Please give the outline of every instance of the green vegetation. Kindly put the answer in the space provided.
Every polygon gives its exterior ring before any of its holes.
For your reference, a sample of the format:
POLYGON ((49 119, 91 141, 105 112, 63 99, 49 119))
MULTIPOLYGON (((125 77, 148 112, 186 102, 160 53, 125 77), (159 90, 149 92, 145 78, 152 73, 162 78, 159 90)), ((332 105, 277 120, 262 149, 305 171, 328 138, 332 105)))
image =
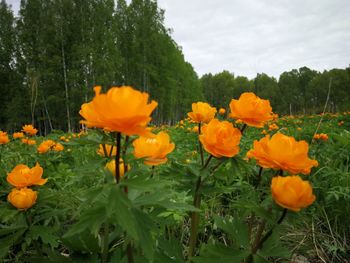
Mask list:
POLYGON ((350 108, 350 68, 318 72, 306 67, 282 73, 278 80, 263 73, 250 80, 245 77, 224 71, 215 75, 206 74, 199 79, 191 65, 185 61, 181 49, 171 37, 171 30, 164 26, 164 13, 153 0, 134 0, 128 5, 125 0, 61 0, 22 0, 18 17, 14 17, 13 13, 4 0, 0 1, 0 103, 2 107, 0 114, 0 128, 11 131, 19 129, 23 123, 31 123, 38 127, 41 134, 47 134, 54 129, 69 131, 79 130, 79 110, 82 103, 91 99, 94 85, 102 85, 105 91, 111 86, 130 85, 137 89, 150 93, 152 98, 160 102, 153 118, 154 123, 171 123, 184 117, 189 110, 193 101, 204 100, 217 107, 225 107, 231 98, 237 98, 243 91, 253 91, 259 96, 270 100, 276 114, 321 113, 327 97, 329 81, 333 79, 327 111, 332 112, 342 111, 350 108))

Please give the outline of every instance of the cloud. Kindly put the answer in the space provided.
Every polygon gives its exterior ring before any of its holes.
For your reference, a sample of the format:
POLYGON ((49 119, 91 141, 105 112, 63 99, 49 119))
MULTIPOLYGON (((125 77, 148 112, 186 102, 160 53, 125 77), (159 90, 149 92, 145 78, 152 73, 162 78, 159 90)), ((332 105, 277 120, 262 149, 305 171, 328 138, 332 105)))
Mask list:
MULTIPOLYGON (((174 40, 182 47, 186 60, 191 63, 199 75, 211 72, 216 73, 225 69, 238 75, 243 75, 253 78, 258 73, 264 72, 270 75, 277 77, 284 71, 305 66, 321 71, 333 68, 343 68, 349 66, 350 60, 350 0, 344 0, 252 0, 158 0, 159 6, 165 10, 165 20, 167 27, 172 28, 174 40)), ((20 0, 6 0, 15 10, 19 9, 20 0)))
POLYGON ((159 6, 165 9, 166 25, 174 30, 173 37, 183 49, 186 58, 200 75, 210 72, 215 73, 225 69, 238 75, 245 75, 252 78, 258 73, 263 72, 277 77, 284 71, 306 66, 319 70, 348 66, 350 62, 350 15, 350 2, 346 0, 310 0, 306 1, 300 0, 291 1, 283 0, 279 1, 267 0, 193 0, 189 1, 181 0, 174 1, 166 0, 158 0, 159 6))

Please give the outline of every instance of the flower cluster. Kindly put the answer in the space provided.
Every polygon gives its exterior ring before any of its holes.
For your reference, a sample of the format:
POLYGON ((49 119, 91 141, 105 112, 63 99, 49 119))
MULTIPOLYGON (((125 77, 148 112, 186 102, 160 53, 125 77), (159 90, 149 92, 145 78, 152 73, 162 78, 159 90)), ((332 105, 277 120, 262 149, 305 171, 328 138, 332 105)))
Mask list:
POLYGON ((34 205, 37 199, 37 192, 27 187, 35 185, 39 185, 40 186, 45 184, 48 179, 43 179, 42 176, 43 172, 43 168, 37 163, 33 168, 29 168, 27 165, 21 164, 17 165, 11 172, 7 174, 7 179, 8 183, 15 187, 8 196, 8 201, 14 206, 19 209, 24 210, 28 209, 34 205))
POLYGON ((319 133, 321 134, 315 134, 313 137, 313 139, 318 140, 327 141, 328 139, 328 135, 324 133, 319 133))
POLYGON ((38 146, 37 151, 41 154, 47 153, 47 152, 51 151, 55 151, 57 152, 62 151, 64 150, 64 146, 60 143, 56 142, 52 140, 45 140, 38 146))

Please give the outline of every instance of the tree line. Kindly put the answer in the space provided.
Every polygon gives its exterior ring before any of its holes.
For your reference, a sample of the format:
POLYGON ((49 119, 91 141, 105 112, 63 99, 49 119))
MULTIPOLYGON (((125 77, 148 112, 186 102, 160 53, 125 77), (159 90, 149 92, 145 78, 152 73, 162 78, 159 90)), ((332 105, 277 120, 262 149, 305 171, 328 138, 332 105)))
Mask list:
POLYGON ((349 108, 350 69, 336 69, 320 73, 305 67, 298 70, 283 73, 278 80, 265 74, 258 74, 253 80, 224 71, 215 75, 207 74, 199 78, 190 63, 186 62, 181 49, 171 37, 171 30, 164 25, 164 11, 158 7, 156 0, 132 0, 129 4, 124 0, 21 0, 19 13, 16 17, 5 0, 0 1, 0 129, 11 131, 18 130, 25 123, 33 123, 44 135, 55 129, 74 131, 79 130, 79 112, 81 104, 90 100, 94 96, 92 88, 96 85, 101 85, 105 91, 111 86, 129 85, 140 90, 148 92, 159 104, 153 116, 154 124, 171 123, 184 117, 194 101, 205 100, 217 107, 227 107, 229 100, 245 91, 252 91, 264 98, 270 99, 274 110, 281 114, 318 112, 323 106, 327 96, 329 79, 333 78, 330 96, 330 111, 336 111, 349 108))
POLYGON ((284 72, 280 75, 278 80, 264 73, 257 74, 255 78, 250 80, 246 77, 242 76, 236 76, 232 73, 226 71, 216 74, 205 74, 200 79, 201 85, 205 98, 212 104, 218 107, 222 107, 227 108, 232 97, 238 98, 242 92, 253 92, 262 98, 269 99, 274 111, 281 115, 307 114, 322 113, 326 104, 326 111, 331 112, 348 111, 350 108, 350 66, 345 69, 332 69, 328 71, 318 72, 307 67, 303 67, 284 72))

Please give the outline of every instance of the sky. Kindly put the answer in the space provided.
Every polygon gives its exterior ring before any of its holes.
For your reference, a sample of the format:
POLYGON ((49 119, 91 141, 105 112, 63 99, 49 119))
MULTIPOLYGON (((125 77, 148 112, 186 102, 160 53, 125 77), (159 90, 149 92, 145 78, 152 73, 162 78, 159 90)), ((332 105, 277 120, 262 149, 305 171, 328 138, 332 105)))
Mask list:
MULTIPOLYGON (((186 60, 191 63, 199 76, 208 73, 216 73, 226 70, 235 74, 253 78, 258 73, 266 73, 277 78, 282 72, 305 66, 320 71, 335 68, 344 68, 350 65, 350 0, 158 0, 159 7, 165 10, 165 25, 173 30, 172 37, 182 49, 186 60)), ((12 4, 14 10, 18 10, 20 0, 7 0, 7 3, 12 4)))

